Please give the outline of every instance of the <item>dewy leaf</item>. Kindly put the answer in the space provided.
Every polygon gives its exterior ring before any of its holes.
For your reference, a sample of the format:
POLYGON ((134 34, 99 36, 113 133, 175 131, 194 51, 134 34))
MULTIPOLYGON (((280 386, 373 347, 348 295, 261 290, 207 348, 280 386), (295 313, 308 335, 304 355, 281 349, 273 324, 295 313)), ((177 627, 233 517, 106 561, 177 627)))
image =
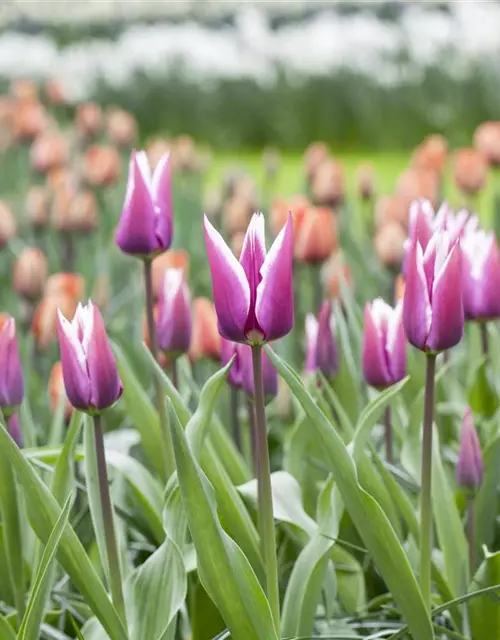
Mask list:
POLYGON ((69 495, 64 506, 50 535, 35 576, 25 615, 22 621, 17 638, 17 640, 38 640, 40 636, 40 627, 42 623, 44 614, 45 602, 52 577, 50 569, 69 518, 73 502, 73 496, 69 495))
MULTIPOLYGON (((111 640, 127 640, 127 634, 94 568, 81 543, 71 526, 67 523, 60 543, 57 555, 59 561, 92 610, 101 622, 111 640)), ((0 420, 0 448, 13 466, 24 492, 25 504, 32 527, 39 540, 47 542, 60 514, 61 510, 56 500, 49 490, 32 468, 10 436, 3 422, 0 420)))
POLYGON ((378 503, 358 483, 355 463, 338 434, 318 407, 297 376, 272 350, 266 347, 266 353, 299 401, 311 421, 310 426, 322 444, 331 466, 331 470, 347 510, 363 541, 393 596, 415 640, 428 640, 433 637, 432 624, 419 588, 407 557, 391 525, 378 503))
POLYGON ((234 640, 277 640, 277 635, 272 618, 270 608, 261 586, 247 559, 241 550, 222 528, 219 521, 212 488, 193 455, 183 430, 169 403, 170 421, 180 487, 192 538, 197 552, 198 570, 201 582, 220 612, 234 640))

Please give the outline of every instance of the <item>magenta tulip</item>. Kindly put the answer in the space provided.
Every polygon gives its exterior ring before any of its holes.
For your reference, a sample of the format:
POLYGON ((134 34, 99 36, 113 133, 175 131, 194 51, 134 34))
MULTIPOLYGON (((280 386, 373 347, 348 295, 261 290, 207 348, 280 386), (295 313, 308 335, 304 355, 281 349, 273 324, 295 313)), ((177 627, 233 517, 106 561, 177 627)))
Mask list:
POLYGON ((484 321, 500 317, 500 254, 496 238, 492 232, 488 233, 482 230, 466 233, 461 243, 462 255, 462 286, 464 310, 466 318, 473 320, 480 320, 484 321))
POLYGON ((24 395, 24 383, 15 322, 14 318, 9 317, 5 323, 0 333, 0 408, 6 416, 9 416, 17 406, 21 405, 24 395))
POLYGON ((312 313, 306 316, 306 371, 310 373, 320 370, 326 378, 330 378, 337 374, 339 366, 338 350, 336 341, 332 326, 332 302, 328 300, 323 302, 317 320, 312 313))
MULTIPOLYGON (((238 344, 238 354, 240 365, 242 389, 249 396, 253 398, 255 394, 254 377, 252 358, 252 349, 249 345, 238 344)), ((267 402, 273 399, 278 393, 278 374, 268 357, 264 349, 262 351, 262 375, 264 392, 264 396, 267 402)))
POLYGON ((472 490, 476 490, 480 487, 483 477, 483 460, 479 441, 476 430, 474 426, 470 409, 468 408, 465 413, 462 425, 459 455, 456 470, 457 485, 472 490))
POLYGON ((266 256, 264 225, 264 218, 262 214, 254 214, 247 231, 239 261, 206 217, 204 222, 206 245, 212 280, 213 294, 218 320, 219 333, 225 338, 236 342, 258 345, 283 337, 290 332, 294 320, 292 271, 293 249, 293 223, 290 213, 286 224, 275 240, 268 254, 266 256))
POLYGON ((192 320, 191 313, 191 300, 183 269, 166 269, 159 297, 159 304, 158 317, 156 323, 158 342, 160 349, 174 358, 190 350, 192 320))
POLYGON ((451 243, 448 231, 437 231, 431 238, 424 252, 418 239, 413 241, 408 256, 406 283, 403 307, 403 325, 407 338, 412 345, 425 352, 435 353, 454 347, 461 339, 463 334, 464 320, 461 280, 461 253, 459 240, 451 243))
POLYGON ((95 414, 113 405, 122 394, 122 386, 118 373, 115 359, 110 347, 101 313, 97 307, 90 302, 84 308, 80 303, 72 321, 68 321, 59 310, 58 315, 58 331, 63 377, 67 397, 72 405, 82 411, 95 414))
POLYGON ((394 309, 381 298, 377 298, 371 303, 366 304, 364 314, 364 328, 362 358, 363 373, 366 381, 369 385, 381 389, 388 387, 402 380, 406 374, 406 341, 402 319, 402 304, 401 300, 394 309))
POLYGON ((239 355, 239 344, 222 338, 221 341, 221 362, 223 366, 227 365, 234 356, 236 356, 235 360, 232 365, 228 375, 228 381, 234 388, 239 389, 242 384, 241 361, 239 355))
POLYGON ((119 247, 124 253, 143 258, 149 258, 163 252, 169 248, 172 242, 173 224, 173 212, 171 188, 171 174, 169 154, 163 155, 152 176, 145 151, 133 151, 130 160, 125 200, 122 213, 116 233, 116 241, 119 247))

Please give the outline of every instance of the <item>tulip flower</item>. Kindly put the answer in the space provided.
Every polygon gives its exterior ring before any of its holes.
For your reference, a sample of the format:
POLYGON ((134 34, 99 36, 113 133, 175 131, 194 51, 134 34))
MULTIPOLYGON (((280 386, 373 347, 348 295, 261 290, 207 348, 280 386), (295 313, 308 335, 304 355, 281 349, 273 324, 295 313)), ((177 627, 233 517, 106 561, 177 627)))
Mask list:
POLYGON ((462 286, 465 317, 469 319, 486 321, 500 317, 500 298, 499 294, 500 288, 500 254, 495 234, 481 230, 467 234, 461 242, 462 256, 462 286))
POLYGON ((48 262, 47 258, 43 252, 36 248, 25 248, 16 260, 13 270, 13 288, 22 297, 31 302, 35 301, 41 297, 47 279, 48 271, 48 262))
POLYGON ((9 317, 5 322, 0 332, 0 408, 5 415, 9 416, 22 401, 24 396, 24 383, 14 318, 9 317))
POLYGON ((142 151, 131 153, 125 201, 116 236, 116 241, 120 249, 125 253, 143 258, 150 258, 168 249, 172 241, 172 205, 170 163, 169 155, 165 154, 152 175, 149 166, 146 153, 142 151))
POLYGON ((221 341, 221 364, 224 366, 229 363, 232 358, 236 355, 236 358, 228 374, 228 381, 231 386, 237 389, 241 388, 242 382, 241 361, 239 354, 238 344, 222 338, 221 341))
MULTIPOLYGON (((238 345, 238 353, 240 365, 242 389, 249 397, 254 398, 255 394, 255 390, 252 359, 252 350, 250 346, 244 345, 238 345)), ((264 396, 267 402, 271 401, 278 394, 278 377, 276 369, 271 363, 264 350, 262 351, 262 376, 264 392, 264 396)))
POLYGON ((292 329, 294 316, 293 303, 292 265, 293 255, 293 222, 290 214, 285 226, 278 235, 267 255, 265 245, 263 214, 254 214, 247 231, 239 262, 205 215, 205 237, 213 287, 213 294, 218 320, 219 333, 225 338, 232 341, 257 345, 283 337, 292 329))
POLYGON ((193 314, 192 337, 189 352, 189 356, 192 362, 195 362, 202 358, 207 358, 215 360, 219 360, 221 353, 221 337, 218 331, 217 324, 217 318, 215 308, 211 300, 202 297, 193 299, 193 314))
POLYGON ((339 364, 338 357, 338 351, 335 336, 331 326, 332 306, 331 301, 323 301, 318 319, 312 314, 306 315, 306 372, 311 373, 320 370, 327 379, 333 377, 338 371, 339 364))
POLYGON ((376 298, 372 303, 366 303, 364 314, 364 330, 362 356, 363 373, 367 383, 374 387, 381 389, 391 386, 404 378, 406 374, 406 342, 402 319, 403 306, 401 301, 393 308, 380 298, 376 298))
POLYGON ((163 286, 160 291, 158 310, 158 315, 156 326, 159 347, 171 357, 175 357, 188 351, 191 339, 191 301, 189 292, 182 269, 167 269, 164 276, 163 286))
POLYGON ((473 490, 477 490, 480 486, 482 482, 484 470, 481 449, 477 433, 472 420, 471 410, 467 408, 462 424, 459 455, 456 470, 456 478, 458 486, 473 490))
POLYGON ((92 414, 98 413, 111 406, 118 400, 122 392, 122 386, 118 373, 115 359, 109 344, 102 316, 96 306, 90 302, 84 307, 79 303, 72 321, 68 321, 62 313, 58 311, 58 332, 64 383, 68 399, 74 407, 92 414))
POLYGON ((300 227, 296 235, 295 244, 295 257, 298 262, 309 264, 322 264, 336 250, 338 246, 336 218, 328 208, 322 208, 310 207, 306 212, 300 227))
POLYGON ((459 240, 452 244, 448 231, 437 231, 431 238, 424 252, 419 241, 415 239, 410 247, 407 263, 406 284, 403 307, 403 322, 406 335, 412 345, 425 352, 439 352, 455 346, 462 338, 464 322, 461 279, 461 252, 459 240))

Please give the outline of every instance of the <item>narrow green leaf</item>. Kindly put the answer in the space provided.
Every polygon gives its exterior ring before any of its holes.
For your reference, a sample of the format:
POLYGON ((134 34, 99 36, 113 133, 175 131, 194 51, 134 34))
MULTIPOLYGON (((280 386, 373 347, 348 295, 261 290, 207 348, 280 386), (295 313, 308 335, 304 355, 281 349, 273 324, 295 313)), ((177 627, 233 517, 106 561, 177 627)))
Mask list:
MULTIPOLYGON (((71 526, 67 523, 58 550, 58 560, 95 614, 99 617, 111 640, 127 640, 127 635, 118 616, 81 543, 71 526)), ((0 420, 0 449, 11 463, 23 488, 27 511, 34 532, 43 542, 47 542, 60 514, 61 509, 50 491, 37 475, 9 435, 4 423, 0 420)))
POLYGON ((16 640, 16 635, 12 627, 4 616, 0 615, 0 640, 16 640))
POLYGON ((497 489, 500 484, 500 435, 497 435, 486 447, 483 454, 484 462, 484 475, 483 482, 476 496, 474 513, 475 517, 475 523, 476 539, 487 546, 488 548, 493 545, 495 535, 498 505, 497 489))
POLYGON ((40 629, 43 619, 46 599, 52 576, 50 569, 66 526, 68 522, 73 502, 73 496, 69 495, 50 535, 39 564, 30 595, 25 613, 18 633, 17 640, 38 640, 40 636, 40 629))
POLYGON ((79 437, 82 423, 82 414, 77 411, 73 411, 68 430, 65 439, 64 444, 56 463, 50 486, 52 493, 61 506, 65 501, 74 488, 74 470, 75 452, 79 437))
POLYGON ((248 561, 238 546, 223 530, 218 519, 213 490, 193 456, 183 430, 170 404, 170 421, 178 474, 183 501, 186 509, 190 532, 197 551, 199 577, 207 592, 218 608, 234 640, 277 640, 277 636, 268 602, 260 585, 248 561))
POLYGON ((340 437, 308 393, 296 374, 270 349, 266 348, 266 353, 298 399, 311 421, 310 425, 322 443, 331 466, 331 470, 347 510, 367 548, 371 554, 410 629, 415 640, 428 640, 433 637, 432 625, 419 588, 407 557, 389 521, 377 502, 360 486, 357 477, 355 464, 340 437))
MULTIPOLYGON (((500 606, 497 594, 491 593, 470 600, 469 608, 472 637, 479 640, 498 640, 500 627, 500 606)), ((479 587, 486 588, 495 585, 500 585, 500 552, 492 553, 486 552, 485 559, 479 568, 472 583, 470 592, 479 587)))

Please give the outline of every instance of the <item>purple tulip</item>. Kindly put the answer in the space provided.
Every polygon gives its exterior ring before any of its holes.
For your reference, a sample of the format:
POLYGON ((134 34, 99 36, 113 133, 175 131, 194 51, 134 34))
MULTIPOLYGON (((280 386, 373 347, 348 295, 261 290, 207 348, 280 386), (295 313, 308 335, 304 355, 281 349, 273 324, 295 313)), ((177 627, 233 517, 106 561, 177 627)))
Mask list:
POLYGON ((462 256, 462 286, 464 309, 466 318, 473 320, 488 320, 500 317, 500 254, 496 238, 492 232, 488 233, 482 230, 467 233, 461 242, 462 256))
POLYGON ((224 367, 234 356, 237 356, 228 374, 228 382, 238 390, 242 384, 241 363, 239 355, 239 345, 223 338, 221 340, 221 362, 224 367))
POLYGON ((436 231, 423 252, 420 241, 416 240, 412 243, 408 256, 406 283, 403 307, 403 325, 408 341, 414 346, 422 351, 435 353, 455 346, 462 339, 464 324, 464 314, 461 281, 461 252, 458 238, 452 245, 448 231, 436 231))
POLYGON ((122 394, 122 385, 118 373, 115 359, 110 347, 101 313, 97 307, 90 302, 84 308, 80 303, 72 321, 68 321, 59 310, 58 315, 58 331, 63 377, 67 397, 73 406, 85 412, 95 414, 113 405, 122 394))
POLYGON ((133 151, 130 160, 125 201, 116 234, 116 241, 120 249, 125 253, 144 258, 149 258, 163 252, 169 248, 172 242, 173 224, 173 212, 171 186, 171 174, 169 154, 163 155, 152 176, 145 151, 133 151))
POLYGON ((17 414, 12 414, 10 418, 7 420, 7 424, 9 433, 18 446, 22 448, 23 441, 22 433, 20 423, 17 414))
MULTIPOLYGON (((252 355, 252 349, 249 345, 238 344, 238 354, 240 365, 242 389, 249 396, 253 398, 255 389, 254 382, 253 364, 252 355)), ((275 368, 272 364, 264 350, 262 350, 262 373, 264 392, 264 396, 267 402, 273 399, 278 394, 278 375, 275 368)))
POLYGON ((400 300, 394 309, 381 298, 377 298, 371 303, 366 304, 364 314, 364 333, 363 338, 362 361, 363 372, 366 382, 370 385, 377 388, 386 388, 402 380, 406 374, 406 340, 402 320, 402 304, 400 300))
POLYGON ((323 302, 319 313, 318 320, 311 314, 306 315, 306 363, 305 368, 308 373, 313 373, 319 369, 327 379, 335 376, 338 371, 339 364, 337 344, 332 327, 332 302, 328 300, 323 302))
POLYGON ((482 483, 483 475, 483 460, 479 440, 472 419, 471 410, 467 408, 462 424, 459 454, 456 470, 456 474, 457 484, 462 487, 474 490, 478 489, 482 483))
POLYGON ((192 322, 191 311, 191 300, 183 269, 166 269, 159 297, 158 317, 156 323, 158 342, 160 349, 173 357, 189 352, 192 322))
POLYGON ((213 294, 218 320, 218 329, 223 338, 237 342, 257 345, 283 337, 292 329, 294 319, 292 270, 293 250, 293 221, 290 213, 286 224, 275 240, 268 254, 266 256, 264 225, 264 218, 262 214, 254 214, 247 231, 239 261, 206 217, 204 223, 206 245, 212 280, 213 294))
POLYGON ((6 321, 0 333, 0 408, 7 417, 15 408, 21 404, 24 396, 24 383, 15 323, 14 318, 9 317, 6 321))

